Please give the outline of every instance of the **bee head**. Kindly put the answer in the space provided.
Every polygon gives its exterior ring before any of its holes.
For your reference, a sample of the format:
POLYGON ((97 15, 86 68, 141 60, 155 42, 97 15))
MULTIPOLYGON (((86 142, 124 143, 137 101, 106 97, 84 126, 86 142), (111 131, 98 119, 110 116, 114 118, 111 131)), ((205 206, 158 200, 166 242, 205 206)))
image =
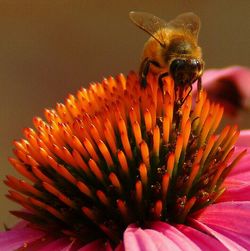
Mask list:
POLYGON ((203 62, 197 59, 175 59, 170 63, 170 67, 169 71, 174 81, 177 86, 184 86, 187 84, 191 84, 195 82, 201 75, 203 71, 203 62))

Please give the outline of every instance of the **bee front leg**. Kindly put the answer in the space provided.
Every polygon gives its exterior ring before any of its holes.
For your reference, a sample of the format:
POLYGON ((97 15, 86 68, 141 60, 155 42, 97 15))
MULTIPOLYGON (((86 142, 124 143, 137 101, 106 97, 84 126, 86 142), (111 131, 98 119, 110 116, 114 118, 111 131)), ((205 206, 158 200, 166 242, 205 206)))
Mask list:
POLYGON ((151 64, 157 67, 161 67, 160 66, 156 61, 150 60, 147 58, 145 58, 142 63, 140 69, 139 73, 141 85, 141 87, 146 88, 147 86, 147 76, 149 72, 150 68, 150 64, 151 64))
POLYGON ((197 83, 197 98, 196 102, 199 102, 200 94, 200 92, 202 88, 202 82, 201 77, 199 77, 197 83))
POLYGON ((188 93, 185 97, 181 102, 181 107, 183 104, 186 100, 192 91, 192 87, 193 88, 191 84, 189 87, 190 88, 188 93))

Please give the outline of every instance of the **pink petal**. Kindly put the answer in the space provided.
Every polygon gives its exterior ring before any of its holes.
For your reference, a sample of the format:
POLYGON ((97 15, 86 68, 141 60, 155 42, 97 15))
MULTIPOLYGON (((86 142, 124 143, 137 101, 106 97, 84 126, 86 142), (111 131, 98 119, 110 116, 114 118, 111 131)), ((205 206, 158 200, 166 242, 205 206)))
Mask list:
POLYGON ((70 251, 72 246, 74 243, 74 241, 73 241, 68 238, 61 238, 50 242, 48 245, 44 245, 44 247, 37 249, 39 248, 37 248, 33 250, 46 251, 56 250, 65 251, 70 251))
POLYGON ((233 169, 230 173, 226 179, 227 183, 228 181, 232 182, 236 181, 240 181, 246 184, 249 184, 250 182, 250 148, 242 147, 237 147, 234 156, 236 156, 237 155, 244 150, 247 149, 247 153, 246 154, 233 169))
POLYGON ((123 243, 120 243, 115 249, 115 251, 125 251, 125 248, 123 243))
POLYGON ((46 238, 34 242, 30 244, 28 250, 31 251, 38 251, 36 250, 43 251, 59 250, 62 251, 68 251, 77 250, 72 248, 72 245, 73 247, 75 241, 65 237, 63 238, 54 239, 47 237, 46 238))
POLYGON ((206 226, 228 238, 242 246, 250 250, 250 201, 238 201, 234 202, 223 202, 212 205, 196 213, 192 217, 201 223, 206 225, 206 226))
POLYGON ((200 222, 197 220, 193 219, 189 219, 189 223, 196 228, 201 230, 202 232, 207 233, 212 236, 214 237, 224 245, 228 250, 233 251, 247 251, 246 249, 239 245, 235 242, 229 238, 221 234, 210 228, 204 224, 200 222))
POLYGON ((2 232, 0 234, 0 244, 1 250, 15 250, 26 245, 44 237, 45 233, 36 229, 31 228, 27 223, 22 222, 15 228, 8 231, 2 232))
MULTIPOLYGON (((222 196, 221 195, 220 201, 250 201, 250 167, 249 163, 250 157, 250 148, 249 148, 247 153, 234 168, 225 180, 223 184, 226 188, 226 190, 222 196)), ((245 147, 237 147, 234 156, 238 155, 238 154, 244 150, 245 150, 245 147)))
POLYGON ((213 69, 205 71, 202 77, 202 83, 203 87, 207 90, 208 96, 211 99, 221 103, 225 108, 226 112, 232 115, 236 115, 238 109, 245 108, 249 107, 250 93, 250 85, 247 83, 250 83, 250 69, 245 67, 235 66, 222 69, 213 69))
POLYGON ((250 130, 241 130, 240 133, 239 137, 237 141, 236 146, 246 147, 250 147, 250 130))
POLYGON ((205 71, 202 77, 203 83, 203 84, 206 88, 211 86, 210 85, 211 83, 212 85, 214 80, 224 78, 228 79, 232 80, 231 79, 235 81, 237 85, 237 88, 242 91, 240 92, 245 92, 248 94, 250 93, 250 89, 249 85, 245 84, 250 82, 250 69, 246 67, 236 66, 230 66, 225 68, 219 69, 209 69, 205 71))
POLYGON ((117 251, 125 251, 124 247, 123 242, 121 242, 114 248, 116 249, 113 249, 110 243, 111 242, 106 242, 105 245, 105 249, 106 247, 105 251, 114 251, 112 250, 117 251))
POLYGON ((155 222, 157 223, 153 223, 151 227, 155 230, 159 231, 160 232, 167 238, 177 245, 180 250, 200 250, 199 248, 194 242, 181 232, 175 228, 175 227, 163 222, 155 222))
POLYGON ((203 233, 195 229, 188 226, 182 225, 177 225, 176 228, 189 238, 203 251, 220 250, 220 251, 229 250, 224 246, 217 240, 209 235, 203 233))
POLYGON ((180 251, 181 249, 172 241, 161 233, 157 231, 149 229, 144 230, 140 228, 138 228, 134 226, 129 226, 126 230, 124 234, 124 242, 125 250, 128 251, 168 251, 166 250, 180 251))
POLYGON ((110 245, 109 243, 105 243, 105 241, 101 239, 94 241, 83 246, 82 248, 78 249, 78 251, 111 251, 113 250, 110 245))
POLYGON ((221 197, 220 196, 219 202, 234 201, 250 201, 250 184, 245 185, 241 183, 234 183, 226 182, 223 184, 225 184, 227 188, 226 190, 221 197))

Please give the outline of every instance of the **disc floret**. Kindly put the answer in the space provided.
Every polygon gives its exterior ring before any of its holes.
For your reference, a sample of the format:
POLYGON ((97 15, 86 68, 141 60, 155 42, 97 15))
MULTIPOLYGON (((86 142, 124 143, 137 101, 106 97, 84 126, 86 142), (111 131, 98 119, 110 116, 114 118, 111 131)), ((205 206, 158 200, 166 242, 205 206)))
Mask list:
POLYGON ((57 104, 56 109, 45 109, 46 122, 37 117, 33 120, 36 130, 28 128, 24 130, 25 139, 14 142, 16 158, 9 158, 12 165, 28 180, 26 181, 8 175, 5 183, 11 188, 8 197, 22 205, 27 210, 11 212, 17 216, 25 219, 45 231, 53 229, 57 235, 66 234, 80 239, 84 236, 84 243, 105 235, 115 243, 122 239, 122 233, 131 222, 144 227, 154 220, 166 221, 170 223, 185 223, 188 215, 215 202, 226 189, 223 184, 225 178, 245 152, 241 152, 232 162, 231 158, 234 152, 234 146, 239 134, 237 126, 226 126, 218 137, 215 133, 223 114, 223 108, 207 99, 205 90, 200 92, 194 104, 190 95, 186 98, 188 90, 175 90, 173 81, 169 78, 165 78, 164 95, 159 88, 157 81, 153 76, 149 76, 149 83, 146 89, 140 89, 138 77, 135 73, 130 73, 126 79, 122 74, 115 79, 111 77, 100 83, 92 83, 88 89, 81 88, 75 95, 69 95, 64 104, 57 104))

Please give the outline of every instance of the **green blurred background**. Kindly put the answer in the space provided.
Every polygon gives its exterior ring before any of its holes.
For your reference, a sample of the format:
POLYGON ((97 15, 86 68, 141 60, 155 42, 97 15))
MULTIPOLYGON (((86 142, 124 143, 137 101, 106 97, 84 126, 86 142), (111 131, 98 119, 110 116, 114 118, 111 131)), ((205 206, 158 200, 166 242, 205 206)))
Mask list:
MULTIPOLYGON (((148 37, 128 20, 128 11, 133 10, 147 11, 168 20, 183 12, 192 11, 199 15, 202 20, 202 27, 200 35, 200 42, 206 63, 206 68, 227 66, 236 64, 250 66, 250 0, 231 0, 189 1, 185 0, 153 1, 103 1, 99 0, 79 1, 24 1, 0 1, 0 74, 1 108, 0 147, 0 179, 3 180, 6 174, 15 173, 13 169, 7 161, 7 157, 12 155, 12 140, 22 138, 22 128, 32 126, 32 118, 36 115, 42 116, 43 108, 55 106, 56 102, 62 102, 68 93, 75 93, 80 86, 86 86, 91 81, 101 80, 103 76, 115 75, 121 72, 128 73, 129 70, 138 68, 140 55, 143 44, 148 37)), ((19 207, 5 198, 7 188, 1 183, 0 198, 1 202, 0 211, 0 228, 5 222, 9 226, 16 221, 7 211, 19 207)), ((249 112, 242 112, 240 117, 233 119, 232 123, 239 122, 241 128, 250 128, 249 112)))

